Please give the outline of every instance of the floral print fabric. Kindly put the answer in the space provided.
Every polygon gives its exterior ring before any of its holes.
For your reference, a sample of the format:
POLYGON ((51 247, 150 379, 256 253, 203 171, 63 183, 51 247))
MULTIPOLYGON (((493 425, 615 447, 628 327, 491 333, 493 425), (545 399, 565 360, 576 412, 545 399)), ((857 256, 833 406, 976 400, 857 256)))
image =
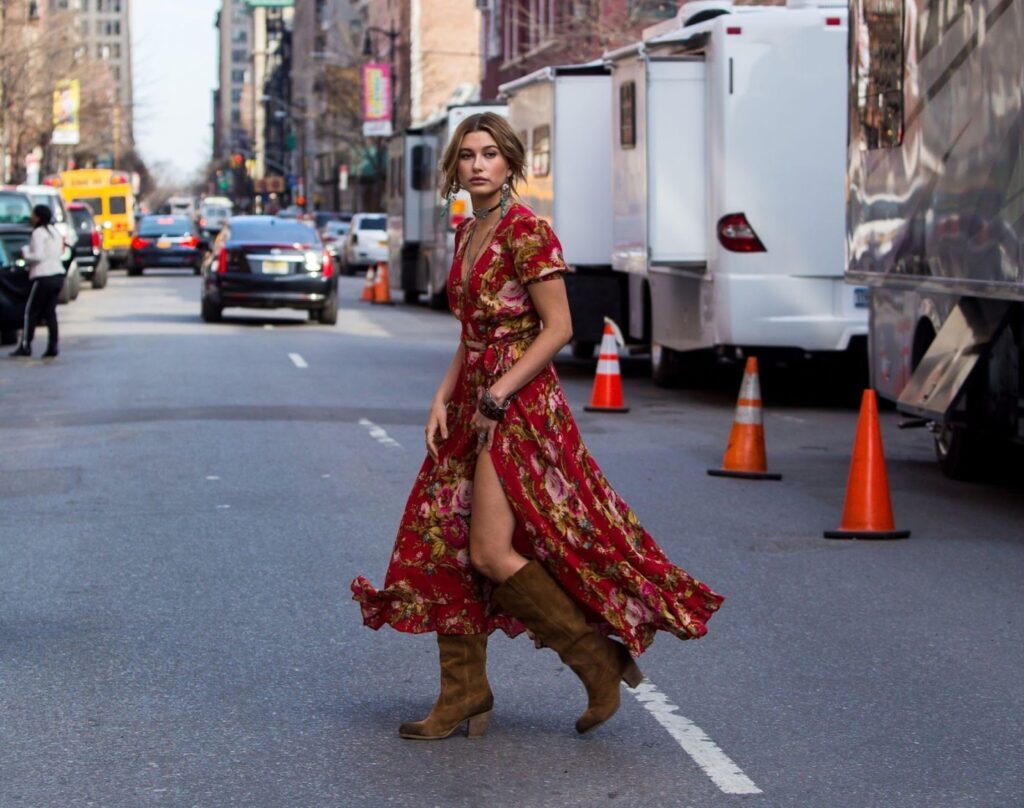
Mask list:
MULTIPOLYGON (((472 569, 469 558, 470 506, 476 459, 476 434, 469 425, 481 394, 519 359, 541 327, 526 286, 559 276, 566 271, 560 245, 547 223, 518 203, 507 211, 463 286, 463 254, 473 222, 464 223, 457 229, 455 258, 448 282, 449 303, 462 328, 465 357, 448 410, 449 438, 441 444, 437 463, 428 456, 422 465, 405 508, 382 590, 377 590, 362 576, 351 583, 366 625, 376 629, 386 624, 405 632, 478 633, 501 629, 514 637, 524 626, 491 603, 492 584, 472 569)), ((706 634, 706 623, 724 599, 670 562, 604 476, 583 443, 552 364, 519 391, 496 432, 490 456, 517 521, 513 544, 522 555, 539 560, 602 630, 619 636, 635 656, 645 651, 659 629, 686 640, 706 634)))

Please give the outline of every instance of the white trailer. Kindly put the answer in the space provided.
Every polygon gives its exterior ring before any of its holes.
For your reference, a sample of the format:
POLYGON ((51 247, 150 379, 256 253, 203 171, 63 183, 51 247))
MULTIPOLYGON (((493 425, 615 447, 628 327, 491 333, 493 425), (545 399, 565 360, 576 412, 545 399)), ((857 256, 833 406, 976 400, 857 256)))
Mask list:
POLYGON ((630 274, 630 336, 650 341, 654 380, 666 384, 684 372, 695 374, 702 360, 717 354, 737 358, 747 351, 791 357, 863 358, 867 328, 866 303, 843 279, 845 109, 842 87, 846 73, 847 11, 844 7, 791 2, 787 7, 752 7, 705 0, 684 4, 676 18, 647 30, 644 41, 605 55, 613 71, 613 268, 630 274))
MULTIPOLYGON (((507 115, 507 105, 488 103, 450 106, 443 115, 407 132, 406 137, 416 138, 411 146, 401 148, 406 157, 397 170, 406 174, 407 179, 401 184, 403 197, 408 193, 410 197, 409 204, 395 202, 395 209, 403 208, 403 217, 418 219, 418 234, 414 228, 398 227, 396 211, 394 233, 402 233, 401 240, 389 238, 389 249, 393 257, 399 255, 402 271, 391 275, 393 287, 400 288, 405 299, 411 302, 424 293, 433 308, 447 308, 447 281, 454 255, 454 235, 456 225, 471 212, 469 192, 462 190, 445 214, 439 187, 439 165, 449 141, 458 125, 470 115, 486 112, 507 115), (416 235, 420 236, 418 242, 406 241, 416 235), (419 187, 411 188, 414 178, 419 187), (412 259, 414 252, 416 257, 414 266, 412 259), (413 212, 418 202, 418 213, 413 212)), ((391 206, 389 202, 389 235, 391 231, 391 206)), ((395 155, 400 151, 396 144, 395 155)))
POLYGON ((527 184, 519 190, 522 201, 550 223, 560 239, 566 261, 572 270, 566 277, 574 337, 573 350, 577 356, 591 356, 602 337, 604 317, 611 317, 625 329, 628 310, 626 276, 611 269, 612 235, 611 132, 611 77, 609 68, 601 61, 578 65, 547 67, 498 88, 509 101, 509 120, 527 149, 527 184))
POLYGON ((402 291, 406 303, 418 301, 417 270, 422 243, 433 232, 433 223, 428 221, 429 198, 437 183, 432 177, 437 161, 430 138, 419 128, 411 128, 392 137, 388 144, 387 219, 389 259, 389 277, 392 288, 402 291))
POLYGON ((923 0, 855 0, 851 5, 851 65, 848 86, 849 105, 847 279, 870 287, 870 374, 876 391, 934 432, 937 460, 950 477, 972 476, 993 460, 992 448, 1024 442, 1024 191, 1024 61, 1019 57, 1024 8, 1011 0, 980 0, 972 4, 927 2, 923 0))

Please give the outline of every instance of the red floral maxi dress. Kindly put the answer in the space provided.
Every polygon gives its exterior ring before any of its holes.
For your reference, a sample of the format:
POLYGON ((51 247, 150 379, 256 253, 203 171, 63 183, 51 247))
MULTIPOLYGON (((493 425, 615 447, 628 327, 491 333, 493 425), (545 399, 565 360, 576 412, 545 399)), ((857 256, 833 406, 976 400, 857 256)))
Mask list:
MULTIPOLYGON (((361 575, 351 585, 365 624, 377 630, 386 623, 401 631, 452 634, 488 633, 500 628, 513 637, 525 628, 491 602, 492 584, 472 569, 469 558, 470 507, 478 438, 470 423, 482 391, 513 366, 539 332, 541 324, 525 285, 558 277, 566 270, 559 242, 547 224, 525 207, 515 203, 500 221, 489 245, 469 272, 467 292, 462 287, 463 252, 473 223, 460 224, 448 287, 450 307, 461 323, 465 355, 448 411, 449 438, 441 443, 436 463, 428 455, 418 474, 402 518, 383 589, 377 590, 361 575)), ((642 653, 660 629, 683 639, 700 637, 723 598, 670 562, 619 495, 612 488, 585 447, 551 363, 518 392, 496 433, 490 455, 517 522, 513 545, 521 554, 539 561, 602 630, 619 636, 635 656, 642 653)))

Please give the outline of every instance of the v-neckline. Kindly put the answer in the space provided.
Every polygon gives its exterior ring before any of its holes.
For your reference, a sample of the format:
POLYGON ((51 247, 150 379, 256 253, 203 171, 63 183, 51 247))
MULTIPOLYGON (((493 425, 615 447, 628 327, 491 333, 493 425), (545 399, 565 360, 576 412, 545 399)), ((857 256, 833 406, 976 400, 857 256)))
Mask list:
POLYGON ((467 259, 472 257, 468 255, 472 236, 479 222, 474 220, 472 229, 466 235, 460 262, 460 286, 464 300, 468 299, 470 282, 473 274, 480 261, 487 253, 492 245, 503 220, 511 210, 511 206, 504 215, 499 216, 487 240, 479 246, 477 256, 470 262, 467 269, 467 259))

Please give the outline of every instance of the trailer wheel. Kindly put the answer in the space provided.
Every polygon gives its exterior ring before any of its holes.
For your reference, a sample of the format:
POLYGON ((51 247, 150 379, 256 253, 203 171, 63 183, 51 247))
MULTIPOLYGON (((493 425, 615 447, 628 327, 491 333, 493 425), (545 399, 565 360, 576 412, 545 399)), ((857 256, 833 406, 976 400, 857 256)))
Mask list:
POLYGON ((955 480, 972 480, 981 476, 985 466, 986 450, 986 442, 983 436, 961 424, 945 423, 939 429, 934 438, 936 459, 944 475, 955 480))
POLYGON ((578 359, 593 359, 594 353, 597 343, 593 341, 577 340, 572 343, 571 350, 573 358, 578 359))

